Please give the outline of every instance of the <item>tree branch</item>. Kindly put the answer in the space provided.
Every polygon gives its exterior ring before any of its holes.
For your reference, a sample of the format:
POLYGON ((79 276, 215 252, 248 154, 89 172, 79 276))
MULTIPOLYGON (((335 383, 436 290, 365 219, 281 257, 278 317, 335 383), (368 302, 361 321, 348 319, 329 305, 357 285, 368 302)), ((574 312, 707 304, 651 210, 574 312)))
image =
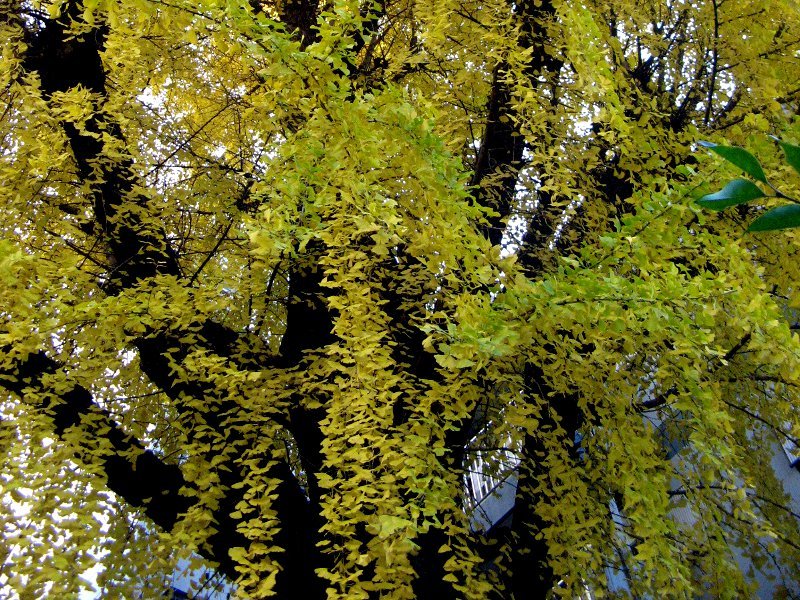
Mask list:
MULTIPOLYGON (((104 287, 107 293, 115 294, 156 276, 168 275, 183 278, 177 254, 169 243, 163 226, 157 218, 145 219, 141 216, 152 211, 147 198, 135 191, 136 174, 131 156, 107 157, 104 142, 109 136, 127 147, 120 127, 104 113, 106 75, 100 58, 107 32, 105 24, 82 36, 73 36, 68 23, 82 19, 81 1, 67 2, 59 18, 46 20, 35 32, 26 31, 25 69, 39 72, 42 94, 47 101, 55 94, 80 86, 94 94, 96 107, 79 131, 72 123, 62 122, 81 179, 91 183, 89 187, 96 220, 108 242, 115 265, 104 287)), ((189 431, 200 421, 205 435, 221 435, 228 449, 246 449, 253 441, 225 424, 241 409, 228 393, 199 378, 181 379, 172 368, 195 350, 204 349, 234 362, 239 368, 260 370, 276 364, 260 350, 260 339, 239 333, 209 319, 199 319, 180 333, 148 330, 133 342, 139 352, 141 371, 173 400, 189 431)), ((85 445, 100 448, 111 439, 112 451, 103 454, 102 464, 111 488, 135 507, 145 502, 146 514, 165 530, 171 530, 178 516, 193 504, 177 494, 183 483, 178 467, 159 467, 156 456, 143 450, 138 463, 168 470, 175 476, 126 477, 136 471, 125 463, 126 450, 139 448, 106 417, 103 427, 86 428, 85 445), (157 485, 162 479, 171 485, 166 494, 157 485)), ((236 531, 238 522, 230 517, 245 494, 239 483, 246 479, 245 467, 233 450, 217 470, 224 493, 214 514, 215 526, 204 547, 207 556, 220 564, 222 572, 235 579, 235 564, 228 553, 231 548, 249 545, 251 540, 236 531)), ((303 567, 306 556, 316 553, 308 524, 314 523, 296 478, 278 461, 273 469, 280 482, 275 505, 281 513, 286 562, 313 579, 313 567, 303 567)), ((40 410, 55 410, 68 426, 86 414, 98 415, 87 390, 75 387, 64 401, 40 410)), ((15 365, 16 369, 26 368, 45 386, 48 378, 41 376, 56 366, 40 352, 38 361, 15 365)), ((56 422, 55 431, 60 436, 66 428, 56 422)), ((214 456, 213 445, 209 445, 209 462, 214 456)))
POLYGON ((59 372, 59 365, 42 351, 15 359, 10 347, 5 347, 0 354, 6 357, 0 367, 0 386, 19 397, 36 412, 51 419, 55 435, 62 438, 66 432, 75 428, 81 431, 81 435, 72 437, 81 443, 76 450, 84 460, 96 460, 107 479, 108 487, 132 506, 143 507, 146 515, 158 526, 168 531, 192 504, 189 498, 180 495, 180 489, 186 485, 179 467, 165 463, 132 436, 124 432, 109 414, 94 403, 91 393, 81 386, 73 385, 56 395, 52 392, 49 380, 59 372))

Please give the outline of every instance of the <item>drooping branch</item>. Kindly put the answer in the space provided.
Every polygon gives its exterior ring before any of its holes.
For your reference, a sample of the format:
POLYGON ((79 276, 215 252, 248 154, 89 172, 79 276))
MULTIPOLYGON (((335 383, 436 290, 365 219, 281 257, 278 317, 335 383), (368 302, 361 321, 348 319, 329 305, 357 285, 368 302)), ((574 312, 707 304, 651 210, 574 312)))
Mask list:
MULTIPOLYGON (((170 245, 160 220, 146 217, 152 211, 145 196, 135 192, 136 177, 131 157, 123 155, 115 159, 108 158, 105 139, 109 137, 124 148, 126 144, 119 126, 104 113, 103 104, 106 96, 105 75, 101 55, 107 32, 102 26, 82 36, 71 36, 68 23, 81 17, 81 2, 69 2, 60 18, 47 21, 39 31, 29 34, 25 65, 40 74, 42 94, 50 100, 56 92, 65 92, 78 86, 93 92, 96 108, 80 130, 69 121, 63 124, 81 179, 88 182, 95 218, 109 246, 115 267, 104 287, 109 293, 114 294, 159 275, 182 277, 177 255, 170 245)), ((240 335, 213 321, 205 320, 191 325, 187 331, 176 334, 149 330, 135 340, 143 372, 176 403, 179 413, 197 412, 186 406, 186 399, 218 395, 209 386, 196 379, 190 381, 180 380, 172 365, 181 361, 197 346, 230 358, 246 356, 238 346, 240 335)), ((202 416, 211 430, 221 430, 220 414, 237 408, 232 401, 220 399, 221 405, 210 407, 202 416)))
MULTIPOLYGON (((62 123, 81 179, 88 183, 95 219, 106 240, 115 266, 103 288, 112 295, 157 276, 183 277, 177 255, 169 241, 146 196, 137 193, 137 178, 131 158, 117 152, 110 159, 105 140, 126 147, 120 127, 105 113, 103 105, 106 98, 105 77, 101 56, 107 32, 103 25, 84 35, 72 36, 68 22, 81 19, 81 2, 68 2, 58 19, 44 19, 38 30, 26 32, 25 69, 39 72, 42 96, 49 100, 56 94, 79 86, 92 92, 96 108, 80 129, 68 122, 62 123)), ((240 407, 224 390, 219 392, 201 378, 180 378, 174 367, 196 350, 209 351, 245 369, 263 369, 274 364, 260 349, 261 343, 209 319, 201 319, 179 332, 148 330, 133 342, 139 352, 142 372, 172 399, 187 424, 204 422, 203 430, 223 436, 228 452, 217 473, 225 493, 214 512, 215 527, 203 545, 207 557, 219 563, 222 571, 232 578, 236 577, 235 563, 229 553, 232 548, 246 546, 252 541, 237 531, 238 521, 232 517, 245 491, 236 485, 244 480, 246 467, 238 461, 237 449, 244 450, 253 440, 244 439, 238 429, 225 426, 240 407)), ((163 466, 174 471, 175 477, 153 476, 148 471, 150 487, 163 480, 173 495, 158 489, 145 496, 138 495, 151 489, 134 478, 118 476, 157 458, 148 452, 132 466, 125 462, 125 445, 133 444, 116 427, 87 428, 86 444, 105 445, 107 435, 120 444, 103 461, 110 488, 135 507, 148 500, 145 513, 166 530, 171 530, 178 516, 193 504, 176 493, 184 483, 178 468, 163 466), (180 499, 180 510, 170 506, 180 499)), ((306 557, 314 554, 313 519, 296 478, 283 461, 277 461, 269 468, 279 482, 275 505, 283 521, 279 537, 285 551, 285 573, 313 579, 313 569, 306 557)), ((68 424, 79 418, 82 412, 94 410, 88 392, 79 390, 59 406, 68 424)), ((41 379, 53 365, 43 360, 26 363, 27 377, 41 379)), ((286 587, 288 574, 278 578, 278 587, 286 587)), ((56 423, 57 435, 64 429, 56 423)))
POLYGON ((33 410, 51 420, 54 434, 61 437, 76 427, 82 435, 71 437, 82 444, 76 450, 83 460, 95 460, 106 477, 109 488, 134 507, 143 507, 146 515, 158 526, 169 531, 193 503, 189 498, 179 493, 186 483, 178 466, 165 463, 132 436, 124 432, 108 413, 95 404, 91 393, 80 385, 71 385, 64 391, 55 394, 49 381, 59 373, 59 364, 41 351, 24 357, 14 358, 10 348, 3 348, 0 354, 6 357, 0 369, 0 386, 19 397, 33 410))
MULTIPOLYGON (((13 358, 9 348, 2 348, 0 355, 6 357, 0 369, 0 387, 16 395, 33 411, 52 422, 52 431, 59 438, 73 444, 77 459, 105 476, 106 485, 128 505, 139 508, 157 526, 165 531, 172 531, 198 501, 193 494, 183 493, 194 488, 185 478, 179 466, 165 462, 133 436, 123 430, 108 412, 97 406, 90 391, 79 385, 57 386, 64 390, 54 394, 51 380, 59 376, 61 370, 57 362, 41 351, 23 357, 13 358)), ((279 481, 274 507, 282 523, 291 524, 279 530, 274 543, 285 549, 284 575, 278 578, 276 589, 285 593, 280 597, 291 597, 291 589, 313 591, 314 595, 302 596, 310 598, 319 596, 318 584, 312 570, 319 563, 315 559, 313 517, 303 492, 285 461, 278 461, 267 467, 268 474, 279 481)), ((223 502, 211 517, 220 525, 197 550, 207 559, 219 565, 219 569, 233 582, 237 576, 236 564, 229 553, 232 548, 246 548, 252 541, 238 530, 242 520, 232 518, 229 503, 223 502)))
MULTIPOLYGON (((49 20, 38 32, 29 34, 25 65, 40 74, 43 95, 47 97, 80 86, 93 92, 98 99, 96 109, 80 130, 66 121, 64 126, 81 179, 90 183, 90 193, 96 219, 110 248, 115 266, 103 288, 112 295, 156 276, 182 277, 177 254, 171 246, 161 223, 155 214, 145 220, 142 215, 153 211, 146 197, 136 192, 137 177, 130 156, 113 159, 107 158, 103 135, 126 147, 120 127, 104 113, 105 77, 101 57, 106 32, 102 27, 78 37, 70 35, 66 22, 80 15, 80 2, 69 2, 61 19, 49 20)), ((176 380, 169 361, 181 360, 196 346, 233 361, 244 369, 261 369, 270 366, 269 358, 257 350, 258 340, 246 333, 239 333, 209 318, 191 324, 183 331, 170 333, 148 330, 134 342, 140 354, 142 367, 147 376, 175 401, 188 391, 185 383, 176 380)))

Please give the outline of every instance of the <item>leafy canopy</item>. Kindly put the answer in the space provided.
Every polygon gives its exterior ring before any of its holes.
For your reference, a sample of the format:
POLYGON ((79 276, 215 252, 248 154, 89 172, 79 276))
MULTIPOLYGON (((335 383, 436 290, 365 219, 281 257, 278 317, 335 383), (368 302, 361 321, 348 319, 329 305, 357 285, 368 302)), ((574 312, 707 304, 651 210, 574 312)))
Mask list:
MULTIPOLYGON (((800 13, 792 1, 369 0, 26 1, 0 3, 0 207, 0 461, 1 586, 21 597, 72 597, 95 584, 108 597, 154 596, 169 583, 176 556, 199 556, 231 580, 242 597, 323 598, 530 598, 594 592, 747 597, 755 579, 732 558, 740 554, 789 591, 800 585, 797 513, 771 466, 780 444, 800 438, 797 231, 740 237, 769 174, 778 198, 797 197, 797 179, 764 138, 799 139, 800 13), (486 476, 518 478, 512 522, 489 532, 477 531, 468 477, 477 464, 486 476), (691 152, 697 139, 725 140, 708 147, 754 179, 736 179, 700 202, 712 208, 738 207, 712 216, 690 201, 730 177, 719 162, 691 152), (686 443, 677 458, 667 457, 663 436, 686 443)), ((771 218, 796 225, 796 204, 760 216, 771 218)), ((797 147, 784 142, 788 163, 797 168, 797 147)))

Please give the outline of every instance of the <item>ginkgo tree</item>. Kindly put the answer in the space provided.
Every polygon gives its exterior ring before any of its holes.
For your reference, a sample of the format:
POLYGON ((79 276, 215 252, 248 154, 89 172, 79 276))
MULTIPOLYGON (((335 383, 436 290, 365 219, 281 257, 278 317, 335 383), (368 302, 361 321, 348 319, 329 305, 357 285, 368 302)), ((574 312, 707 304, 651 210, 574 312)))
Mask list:
POLYGON ((797 182, 765 134, 800 143, 800 9, 790 0, 633 1, 501 0, 126 0, 1 1, 0 206, 0 359, 1 586, 20 597, 71 597, 96 585, 104 597, 156 597, 173 569, 176 555, 203 557, 249 598, 540 598, 609 591, 612 573, 625 575, 620 595, 748 597, 757 583, 734 557, 768 569, 788 595, 799 590, 798 516, 772 467, 775 447, 799 438, 800 341, 795 334, 800 278, 796 231, 742 235, 758 206, 707 214, 692 201, 728 181, 735 170, 696 153, 696 140, 749 147, 763 160, 776 188, 795 198, 797 182), (476 532, 463 477, 480 451, 488 475, 508 475, 493 449, 516 455, 518 484, 510 526, 476 532), (677 458, 668 459, 662 433, 668 423, 686 444, 677 458))

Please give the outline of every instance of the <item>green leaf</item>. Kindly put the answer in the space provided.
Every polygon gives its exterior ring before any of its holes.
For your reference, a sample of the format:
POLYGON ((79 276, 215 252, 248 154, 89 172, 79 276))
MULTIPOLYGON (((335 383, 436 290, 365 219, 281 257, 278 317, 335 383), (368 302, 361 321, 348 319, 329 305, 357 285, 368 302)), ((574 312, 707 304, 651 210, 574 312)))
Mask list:
POLYGON ((777 207, 768 211, 750 224, 748 231, 766 231, 796 227, 800 226, 800 205, 796 204, 790 204, 777 207))
POLYGON ((783 150, 787 161, 799 174, 800 172, 800 147, 783 141, 778 141, 778 143, 783 150))
POLYGON ((723 189, 715 193, 704 195, 696 201, 701 206, 713 210, 721 210, 728 207, 744 203, 754 199, 760 198, 765 196, 761 189, 749 180, 740 179, 736 179, 726 184, 723 189))
POLYGON ((767 179, 763 170, 759 162, 753 155, 743 148, 719 145, 711 142, 702 141, 698 144, 709 149, 736 166, 755 179, 762 182, 767 183, 767 179))

